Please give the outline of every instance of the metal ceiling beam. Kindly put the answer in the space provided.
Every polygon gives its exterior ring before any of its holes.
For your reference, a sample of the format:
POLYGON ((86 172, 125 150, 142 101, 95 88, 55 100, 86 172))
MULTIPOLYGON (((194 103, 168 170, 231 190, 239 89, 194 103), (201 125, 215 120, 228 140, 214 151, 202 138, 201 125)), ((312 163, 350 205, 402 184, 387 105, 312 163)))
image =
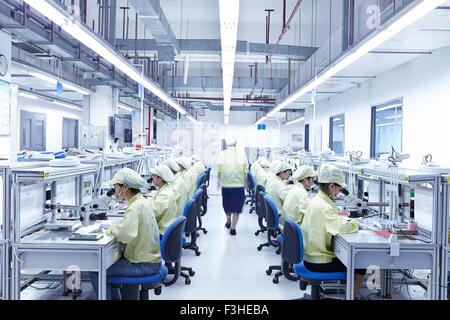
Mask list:
MULTIPOLYGON (((176 40, 179 44, 180 54, 187 53, 199 53, 210 54, 214 53, 221 54, 221 39, 182 39, 180 40, 176 40)), ((306 61, 310 56, 316 52, 318 48, 301 46, 287 45, 279 45, 276 54, 273 56, 282 56, 302 61, 306 61)), ((156 40, 152 39, 140 39, 136 40, 128 39, 116 39, 116 47, 121 50, 136 50, 157 51, 158 49, 158 44, 156 40)), ((271 52, 275 48, 275 44, 256 43, 238 40, 236 48, 236 54, 261 55, 265 55, 271 52)))
MULTIPOLYGON (((178 76, 174 77, 173 86, 174 89, 180 91, 210 89, 210 88, 219 89, 223 88, 223 82, 222 77, 193 76, 189 76, 186 85, 184 82, 184 76, 178 76)), ((277 90, 281 90, 287 83, 287 79, 283 78, 260 78, 255 87, 255 79, 248 77, 238 77, 234 79, 233 89, 250 89, 255 88, 256 90, 260 89, 277 90)), ((172 83, 170 80, 169 84, 169 88, 172 88, 172 83)))
POLYGON ((174 61, 175 55, 178 55, 180 50, 179 45, 167 19, 160 5, 158 0, 129 0, 128 4, 136 11, 141 21, 147 26, 156 42, 158 46, 159 56, 159 61, 174 61))

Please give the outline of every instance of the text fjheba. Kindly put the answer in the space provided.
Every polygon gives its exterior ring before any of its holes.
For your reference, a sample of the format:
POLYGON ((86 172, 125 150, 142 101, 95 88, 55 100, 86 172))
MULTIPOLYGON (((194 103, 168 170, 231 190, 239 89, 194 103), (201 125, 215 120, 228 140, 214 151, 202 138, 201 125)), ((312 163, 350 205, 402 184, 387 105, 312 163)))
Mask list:
POLYGON ((213 312, 222 313, 222 312, 226 315, 269 315, 268 309, 266 305, 224 305, 223 308, 215 307, 209 307, 195 306, 189 304, 180 308, 180 315, 203 315, 209 318, 215 313, 213 312))

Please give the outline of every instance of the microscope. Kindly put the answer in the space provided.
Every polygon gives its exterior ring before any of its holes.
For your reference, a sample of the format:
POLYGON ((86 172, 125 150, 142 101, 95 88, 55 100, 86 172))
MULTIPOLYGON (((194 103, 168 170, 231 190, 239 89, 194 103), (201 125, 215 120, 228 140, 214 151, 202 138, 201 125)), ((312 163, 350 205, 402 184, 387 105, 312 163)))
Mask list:
POLYGON ((112 187, 110 190, 93 200, 92 204, 88 206, 82 206, 80 209, 81 215, 80 220, 84 225, 88 225, 98 220, 107 220, 107 213, 110 208, 110 203, 114 201, 112 197, 116 191, 112 187))

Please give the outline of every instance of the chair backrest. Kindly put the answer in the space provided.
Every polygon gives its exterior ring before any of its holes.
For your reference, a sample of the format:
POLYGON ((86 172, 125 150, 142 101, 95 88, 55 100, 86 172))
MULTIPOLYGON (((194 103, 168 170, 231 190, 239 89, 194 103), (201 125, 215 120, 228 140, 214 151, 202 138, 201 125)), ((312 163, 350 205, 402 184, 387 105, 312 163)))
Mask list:
POLYGON ((207 167, 205 171, 206 173, 206 180, 208 183, 209 184, 210 177, 211 167, 207 167))
POLYGON ((303 259, 303 239, 301 230, 299 226, 295 222, 290 219, 286 219, 284 223, 283 234, 283 239, 281 255, 282 255, 282 259, 286 261, 290 264, 296 264, 300 263, 303 259))
POLYGON ((248 189, 251 190, 255 190, 256 183, 255 180, 254 176, 249 172, 248 171, 247 177, 247 181, 248 189))
POLYGON ((258 192, 257 193, 256 206, 255 210, 257 215, 262 218, 266 218, 266 213, 264 197, 266 195, 264 191, 260 191, 258 192))
POLYGON ((197 181, 197 188, 200 188, 201 185, 206 182, 206 174, 203 172, 198 176, 197 181))
POLYGON ((186 219, 184 230, 187 233, 195 232, 197 228, 197 207, 195 199, 191 199, 186 202, 184 209, 183 215, 186 219))
POLYGON ((164 234, 161 243, 161 255, 164 261, 171 263, 180 261, 182 253, 182 237, 183 231, 185 224, 186 218, 182 216, 177 218, 171 223, 169 227, 164 234))
POLYGON ((200 209, 202 204, 203 196, 203 189, 200 188, 194 193, 193 198, 195 201, 196 202, 198 215, 201 215, 201 211, 200 209))
POLYGON ((275 230, 278 228, 279 220, 279 216, 277 208, 273 200, 270 196, 266 194, 264 197, 265 205, 266 216, 266 220, 267 228, 270 229, 275 230))

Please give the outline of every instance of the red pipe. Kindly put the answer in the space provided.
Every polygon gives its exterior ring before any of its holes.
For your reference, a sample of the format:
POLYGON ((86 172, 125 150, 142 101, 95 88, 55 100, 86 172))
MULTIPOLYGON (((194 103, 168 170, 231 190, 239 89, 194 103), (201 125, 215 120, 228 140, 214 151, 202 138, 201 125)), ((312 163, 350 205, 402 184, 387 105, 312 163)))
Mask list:
MULTIPOLYGON (((230 99, 233 101, 246 102, 258 102, 271 103, 275 103, 275 99, 265 98, 234 98, 230 99)), ((178 97, 175 99, 189 101, 189 100, 193 101, 200 100, 202 100, 223 101, 223 98, 213 97, 178 97)))
POLYGON ((272 56, 276 51, 281 41, 284 36, 284 34, 288 31, 290 24, 292 21, 302 2, 302 0, 298 0, 296 5, 285 26, 283 26, 283 29, 274 48, 269 56, 268 61, 270 61, 272 56))

